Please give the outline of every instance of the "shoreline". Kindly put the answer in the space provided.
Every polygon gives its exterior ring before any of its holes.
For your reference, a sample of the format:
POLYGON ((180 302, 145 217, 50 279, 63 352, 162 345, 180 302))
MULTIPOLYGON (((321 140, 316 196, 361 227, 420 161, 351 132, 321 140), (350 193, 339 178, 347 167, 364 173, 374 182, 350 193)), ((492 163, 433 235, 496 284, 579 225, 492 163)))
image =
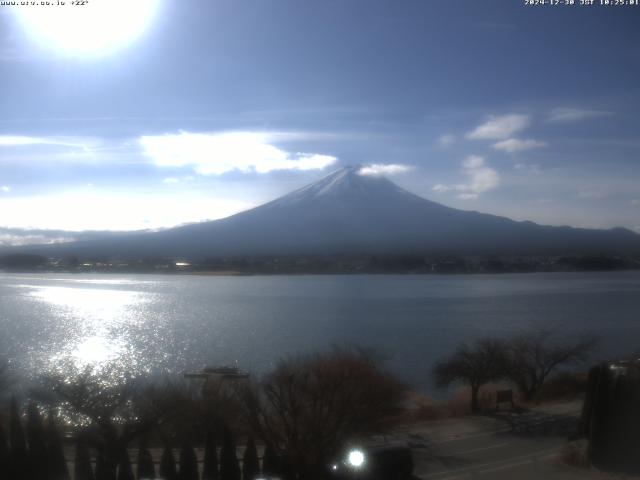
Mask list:
POLYGON ((151 275, 174 276, 178 275, 191 276, 218 276, 222 277, 253 276, 351 276, 362 275, 381 276, 385 275, 412 276, 452 277, 463 276, 500 275, 525 275, 548 274, 589 273, 611 273, 640 272, 640 268, 636 268, 601 270, 547 270, 525 271, 478 271, 454 272, 406 271, 297 271, 252 271, 230 270, 207 270, 203 271, 185 270, 181 271, 145 270, 130 270, 106 269, 84 270, 45 269, 23 270, 0 269, 0 274, 67 274, 71 275, 94 274, 102 274, 151 275))

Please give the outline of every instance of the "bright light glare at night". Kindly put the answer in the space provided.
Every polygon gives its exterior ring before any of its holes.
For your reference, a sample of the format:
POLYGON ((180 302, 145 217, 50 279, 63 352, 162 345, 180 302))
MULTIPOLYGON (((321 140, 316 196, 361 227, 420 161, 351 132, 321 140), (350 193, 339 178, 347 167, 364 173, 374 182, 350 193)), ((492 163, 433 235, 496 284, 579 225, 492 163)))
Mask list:
POLYGON ((353 451, 349 452, 348 459, 349 465, 350 465, 355 468, 359 468, 362 467, 365 461, 365 456, 363 452, 359 450, 351 450, 353 451))
POLYGON ((44 47, 71 55, 86 56, 106 54, 127 46, 143 34, 155 16, 161 0, 88 0, 86 4, 74 4, 69 0, 63 5, 28 5, 15 9, 18 19, 27 32, 44 47))

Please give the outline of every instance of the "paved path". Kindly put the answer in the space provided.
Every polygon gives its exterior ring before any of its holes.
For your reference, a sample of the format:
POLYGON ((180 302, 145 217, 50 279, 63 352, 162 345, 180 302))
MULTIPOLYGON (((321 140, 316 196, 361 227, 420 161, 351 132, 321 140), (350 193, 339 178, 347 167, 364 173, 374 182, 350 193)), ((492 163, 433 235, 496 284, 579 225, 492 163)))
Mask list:
POLYGON ((544 413, 528 414, 518 421, 514 430, 514 423, 499 418, 481 417, 467 417, 415 424, 397 433, 392 440, 408 441, 413 451, 416 478, 427 480, 458 480, 475 479, 570 480, 614 478, 595 471, 575 468, 565 465, 559 461, 559 452, 578 422, 577 411, 547 413, 547 419, 544 413))
POLYGON ((424 448, 414 443, 415 472, 419 478, 433 480, 474 479, 478 478, 509 479, 577 479, 584 478, 584 472, 561 466, 557 461, 558 451, 565 441, 561 438, 524 438, 515 436, 510 433, 502 432, 483 435, 475 435, 439 443, 434 443, 424 448))

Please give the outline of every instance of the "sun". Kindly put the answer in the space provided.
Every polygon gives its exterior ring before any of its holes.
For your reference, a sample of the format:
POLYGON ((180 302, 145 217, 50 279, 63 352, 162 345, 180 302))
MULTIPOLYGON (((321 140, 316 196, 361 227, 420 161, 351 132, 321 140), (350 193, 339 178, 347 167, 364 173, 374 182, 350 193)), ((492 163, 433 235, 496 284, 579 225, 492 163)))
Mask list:
POLYGON ((161 0, 50 0, 46 2, 37 2, 38 5, 24 5, 15 9, 19 21, 28 34, 42 46, 70 56, 92 56, 108 54, 128 46, 142 35, 150 25, 158 10, 161 0))

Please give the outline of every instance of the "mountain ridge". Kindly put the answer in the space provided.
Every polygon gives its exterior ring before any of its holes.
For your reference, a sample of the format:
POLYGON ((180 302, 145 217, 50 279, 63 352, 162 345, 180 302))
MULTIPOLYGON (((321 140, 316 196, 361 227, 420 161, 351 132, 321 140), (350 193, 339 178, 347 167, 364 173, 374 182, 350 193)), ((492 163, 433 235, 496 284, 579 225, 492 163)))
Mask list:
POLYGON ((451 208, 421 197, 402 188, 383 176, 362 175, 358 166, 343 168, 288 194, 251 209, 222 219, 180 226, 161 231, 111 235, 107 238, 28 248, 32 251, 50 255, 95 255, 140 258, 146 256, 159 256, 199 259, 210 257, 233 256, 355 254, 391 254, 416 253, 505 255, 578 254, 608 253, 613 254, 640 253, 640 235, 622 228, 601 230, 539 225, 529 221, 517 221, 494 215, 451 208))

